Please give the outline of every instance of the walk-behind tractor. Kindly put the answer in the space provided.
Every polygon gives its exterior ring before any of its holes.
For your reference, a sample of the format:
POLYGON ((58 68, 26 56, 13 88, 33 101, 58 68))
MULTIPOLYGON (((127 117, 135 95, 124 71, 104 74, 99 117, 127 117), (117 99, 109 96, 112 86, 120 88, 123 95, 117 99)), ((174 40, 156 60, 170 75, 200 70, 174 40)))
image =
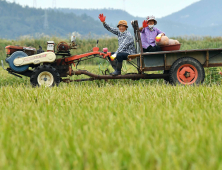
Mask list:
MULTIPOLYGON (((33 86, 51 86, 58 85, 61 81, 65 82, 78 81, 87 81, 107 79, 130 79, 134 80, 145 79, 163 79, 172 84, 185 84, 183 85, 201 84, 204 80, 205 74, 204 67, 211 67, 222 66, 222 49, 185 50, 180 50, 172 46, 165 46, 161 47, 163 51, 159 52, 153 52, 143 53, 139 29, 137 21, 132 21, 132 25, 134 29, 135 40, 136 44, 137 54, 128 56, 128 62, 135 67, 139 71, 136 73, 130 73, 123 75, 114 76, 110 75, 97 75, 84 70, 73 70, 72 67, 77 65, 82 61, 97 57, 107 59, 112 55, 105 47, 102 53, 97 46, 92 49, 92 51, 84 54, 76 55, 71 55, 69 50, 78 48, 73 37, 71 39, 71 43, 61 42, 55 47, 54 41, 48 41, 47 52, 44 52, 41 47, 36 52, 36 49, 30 47, 8 46, 6 48, 7 57, 6 60, 10 67, 6 69, 9 73, 18 77, 22 78, 21 75, 30 77, 30 81, 33 86), (72 80, 68 79, 67 77, 74 75, 78 76, 83 74, 91 78, 72 80), (146 74, 145 71, 160 71, 163 70, 163 74, 146 74), (62 56, 62 58, 57 58, 57 56, 62 56)), ((2 66, 4 67, 2 60, 2 66)))
MULTIPOLYGON (((5 61, 9 64, 10 67, 6 69, 9 73, 15 76, 22 78, 21 75, 30 77, 30 81, 33 86, 42 86, 40 85, 49 86, 59 85, 61 81, 69 82, 73 80, 63 79, 62 78, 73 75, 77 75, 84 74, 85 71, 81 72, 80 70, 76 71, 72 71, 72 66, 78 65, 81 61, 92 58, 96 57, 100 57, 105 59, 106 57, 112 55, 105 47, 104 52, 99 52, 99 48, 97 46, 93 48, 91 52, 79 55, 71 56, 70 51, 72 49, 77 49, 77 46, 75 42, 75 38, 71 37, 71 43, 69 44, 65 42, 60 42, 55 50, 55 44, 52 40, 47 42, 47 52, 43 51, 41 45, 36 52, 36 49, 31 47, 9 46, 5 47, 6 51, 7 57, 5 61), (59 59, 56 59, 58 55, 63 57, 59 59)), ((4 67, 2 60, 2 65, 4 69, 4 67)), ((98 40, 97 43, 98 46, 98 40)))

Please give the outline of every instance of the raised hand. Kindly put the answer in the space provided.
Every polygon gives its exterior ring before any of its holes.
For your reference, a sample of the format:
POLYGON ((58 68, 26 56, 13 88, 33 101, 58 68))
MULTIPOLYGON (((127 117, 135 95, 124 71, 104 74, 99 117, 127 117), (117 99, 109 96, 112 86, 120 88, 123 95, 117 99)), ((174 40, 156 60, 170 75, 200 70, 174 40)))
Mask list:
POLYGON ((148 21, 144 20, 143 23, 143 28, 149 27, 148 26, 148 21))
POLYGON ((106 16, 102 15, 104 14, 99 14, 99 17, 97 18, 99 18, 101 22, 105 22, 106 16))

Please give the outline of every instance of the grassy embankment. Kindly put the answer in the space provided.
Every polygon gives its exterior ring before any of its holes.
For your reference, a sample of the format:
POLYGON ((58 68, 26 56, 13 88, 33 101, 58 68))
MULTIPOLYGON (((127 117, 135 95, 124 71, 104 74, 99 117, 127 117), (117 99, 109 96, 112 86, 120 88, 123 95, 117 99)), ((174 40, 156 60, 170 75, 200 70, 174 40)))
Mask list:
MULTIPOLYGON (((222 89, 219 85, 206 84, 196 87, 177 86, 165 85, 160 81, 132 81, 128 80, 114 81, 101 81, 65 84, 52 88, 31 88, 28 79, 21 79, 11 76, 0 68, 0 97, 1 101, 0 110, 0 169, 29 169, 122 169, 165 169, 169 170, 176 169, 222 169, 222 152, 222 117, 221 113, 222 89)), ((221 39, 206 39, 190 42, 185 39, 180 40, 183 44, 182 49, 205 48, 217 48, 222 47, 221 39)), ((107 46, 111 49, 117 46, 117 41, 101 40, 100 46, 107 46), (112 42, 113 46, 109 47, 112 42)), ((14 45, 20 43, 37 47, 39 40, 15 41, 14 45)), ((78 44, 85 43, 84 48, 88 50, 93 47, 83 40, 78 44)), ((4 40, 1 44, 1 49, 12 42, 4 40)), ((79 67, 88 67, 98 72, 99 66, 83 66, 79 67)))

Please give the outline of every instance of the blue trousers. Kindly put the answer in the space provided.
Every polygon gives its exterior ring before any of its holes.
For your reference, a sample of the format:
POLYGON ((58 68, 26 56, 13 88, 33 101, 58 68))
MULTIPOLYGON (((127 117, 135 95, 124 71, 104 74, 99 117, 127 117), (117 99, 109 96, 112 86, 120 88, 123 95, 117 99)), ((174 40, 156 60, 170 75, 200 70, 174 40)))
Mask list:
MULTIPOLYGON (((128 59, 128 55, 130 54, 121 52, 119 53, 117 53, 116 61, 117 60, 119 62, 123 62, 123 60, 127 60, 128 59)), ((110 53, 113 55, 115 52, 110 53)))

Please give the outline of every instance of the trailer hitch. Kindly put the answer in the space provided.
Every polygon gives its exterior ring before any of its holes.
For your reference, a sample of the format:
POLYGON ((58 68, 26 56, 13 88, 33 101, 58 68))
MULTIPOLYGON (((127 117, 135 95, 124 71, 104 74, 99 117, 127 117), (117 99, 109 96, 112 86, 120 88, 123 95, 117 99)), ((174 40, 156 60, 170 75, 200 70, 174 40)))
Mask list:
POLYGON ((9 74, 11 74, 17 77, 22 78, 22 77, 16 74, 9 70, 7 70, 9 74))
POLYGON ((10 70, 9 69, 5 69, 4 66, 3 60, 1 60, 2 68, 7 71, 8 71, 8 73, 20 78, 22 78, 22 77, 14 73, 10 70))

